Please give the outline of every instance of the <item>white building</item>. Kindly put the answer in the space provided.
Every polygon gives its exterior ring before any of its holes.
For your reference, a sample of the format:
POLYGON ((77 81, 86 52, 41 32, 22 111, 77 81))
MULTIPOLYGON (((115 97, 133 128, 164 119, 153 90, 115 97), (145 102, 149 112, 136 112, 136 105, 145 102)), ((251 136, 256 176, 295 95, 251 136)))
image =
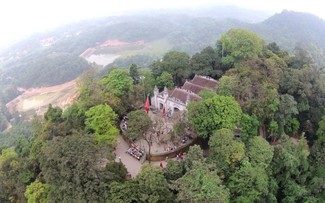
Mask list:
POLYGON ((151 105, 160 110, 165 106, 166 113, 170 115, 177 111, 181 111, 185 110, 189 102, 193 100, 196 101, 202 99, 198 94, 201 90, 206 89, 216 90, 217 88, 218 82, 210 77, 197 75, 190 81, 186 81, 181 88, 176 88, 169 90, 165 87, 163 91, 159 93, 158 89, 155 85, 154 91, 154 95, 151 99, 151 105))

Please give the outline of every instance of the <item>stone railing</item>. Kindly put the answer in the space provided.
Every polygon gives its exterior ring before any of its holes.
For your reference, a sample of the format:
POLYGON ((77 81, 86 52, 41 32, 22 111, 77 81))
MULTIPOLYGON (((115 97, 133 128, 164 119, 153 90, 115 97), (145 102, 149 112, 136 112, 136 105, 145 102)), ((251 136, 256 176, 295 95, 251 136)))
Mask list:
MULTIPOLYGON (((151 153, 150 160, 151 161, 161 161, 166 160, 166 157, 170 158, 174 158, 175 157, 181 152, 183 153, 188 151, 189 147, 194 144, 197 138, 192 138, 194 139, 189 139, 186 144, 183 145, 179 147, 174 150, 158 153, 151 153)), ((148 161, 149 157, 148 153, 147 152, 146 155, 148 161)))

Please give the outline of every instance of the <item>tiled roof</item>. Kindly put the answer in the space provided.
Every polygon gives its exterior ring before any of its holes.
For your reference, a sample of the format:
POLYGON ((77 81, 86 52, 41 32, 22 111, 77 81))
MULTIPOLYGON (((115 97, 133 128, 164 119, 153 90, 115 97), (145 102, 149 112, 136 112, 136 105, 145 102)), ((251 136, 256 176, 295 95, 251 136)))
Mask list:
POLYGON ((205 88, 202 86, 197 85, 191 82, 186 81, 182 87, 182 89, 189 90, 196 94, 197 94, 203 89, 205 88))
POLYGON ((199 86, 205 87, 211 89, 215 89, 213 90, 217 89, 217 86, 218 82, 215 80, 211 78, 203 76, 195 75, 195 77, 191 80, 191 84, 192 83, 199 86))
POLYGON ((196 101, 200 99, 200 97, 199 96, 184 89, 176 88, 175 88, 171 95, 170 94, 169 98, 175 98, 179 100, 185 104, 186 104, 187 97, 189 96, 189 98, 192 102, 192 100, 196 100, 196 101))

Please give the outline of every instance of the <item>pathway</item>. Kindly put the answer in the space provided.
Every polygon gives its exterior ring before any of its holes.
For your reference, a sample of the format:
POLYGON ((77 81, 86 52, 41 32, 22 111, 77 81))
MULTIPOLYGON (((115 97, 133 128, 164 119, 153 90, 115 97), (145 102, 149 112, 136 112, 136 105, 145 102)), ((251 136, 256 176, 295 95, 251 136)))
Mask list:
POLYGON ((128 143, 124 141, 124 139, 120 136, 118 137, 116 148, 116 159, 114 159, 118 162, 119 161, 119 157, 121 158, 121 162, 125 165, 132 178, 136 176, 139 172, 141 168, 142 165, 140 161, 136 160, 135 158, 128 154, 126 152, 129 147, 128 143))

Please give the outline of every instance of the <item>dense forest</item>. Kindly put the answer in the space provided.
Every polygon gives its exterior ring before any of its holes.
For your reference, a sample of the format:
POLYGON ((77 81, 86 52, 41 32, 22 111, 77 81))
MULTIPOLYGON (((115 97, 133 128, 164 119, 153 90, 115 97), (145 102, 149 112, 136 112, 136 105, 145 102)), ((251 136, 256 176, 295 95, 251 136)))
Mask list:
MULTIPOLYGON (((209 46, 190 56, 187 52, 171 51, 150 65, 150 69, 141 69, 135 64, 128 68, 111 68, 103 77, 98 78, 94 69, 87 70, 79 79, 80 96, 72 106, 65 110, 50 105, 43 118, 35 118, 27 125, 14 126, 7 133, 16 134, 16 139, 11 145, 3 146, 0 158, 0 201, 6 202, 151 202, 309 202, 322 202, 325 198, 324 150, 325 140, 325 80, 324 75, 307 52, 302 49, 293 56, 279 47, 275 42, 269 43, 256 33, 241 29, 230 29, 217 40, 216 46, 209 46), (190 102, 183 127, 189 125, 209 146, 208 152, 204 153, 200 146, 196 145, 190 147, 183 160, 168 160, 167 166, 162 169, 145 163, 136 179, 127 179, 127 170, 121 162, 115 162, 112 151, 119 135, 118 121, 126 114, 130 115, 129 122, 136 122, 148 130, 148 115, 138 110, 143 104, 143 91, 151 93, 155 84, 160 88, 178 86, 196 74, 211 76, 219 81, 217 91, 204 90, 200 94, 202 100, 190 102), (140 76, 146 76, 141 83, 140 76), (234 132, 239 132, 239 136, 234 136, 234 132), (25 130, 18 130, 21 126, 25 130)), ((127 136, 140 137, 135 132, 142 134, 140 129, 127 136)))

